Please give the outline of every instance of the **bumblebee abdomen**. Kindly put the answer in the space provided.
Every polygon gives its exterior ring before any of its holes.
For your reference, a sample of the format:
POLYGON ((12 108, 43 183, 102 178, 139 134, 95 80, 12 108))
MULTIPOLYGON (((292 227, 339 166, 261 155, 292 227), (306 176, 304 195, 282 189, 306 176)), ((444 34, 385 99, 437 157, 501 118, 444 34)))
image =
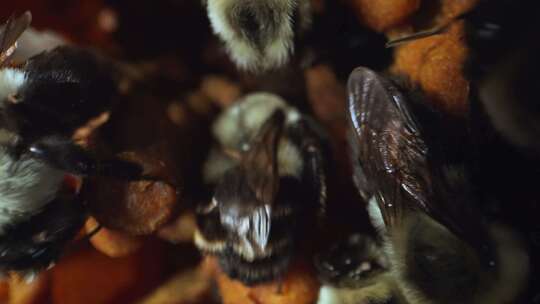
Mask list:
POLYGON ((239 280, 248 285, 254 285, 260 283, 271 281, 278 278, 284 274, 288 268, 293 253, 292 246, 288 246, 268 257, 251 261, 247 261, 232 250, 226 250, 217 257, 222 270, 231 278, 239 280))

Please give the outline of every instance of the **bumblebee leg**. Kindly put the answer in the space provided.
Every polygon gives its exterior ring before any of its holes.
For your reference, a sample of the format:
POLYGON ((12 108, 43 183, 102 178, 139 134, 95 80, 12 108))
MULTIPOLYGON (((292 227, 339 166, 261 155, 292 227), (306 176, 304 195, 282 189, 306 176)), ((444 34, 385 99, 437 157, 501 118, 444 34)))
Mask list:
POLYGON ((135 163, 115 158, 104 160, 98 160, 90 153, 74 143, 68 138, 60 136, 49 136, 41 139, 31 144, 27 149, 31 155, 48 163, 57 168, 73 174, 87 176, 97 175, 114 177, 131 180, 142 179, 143 170, 141 166, 135 163))

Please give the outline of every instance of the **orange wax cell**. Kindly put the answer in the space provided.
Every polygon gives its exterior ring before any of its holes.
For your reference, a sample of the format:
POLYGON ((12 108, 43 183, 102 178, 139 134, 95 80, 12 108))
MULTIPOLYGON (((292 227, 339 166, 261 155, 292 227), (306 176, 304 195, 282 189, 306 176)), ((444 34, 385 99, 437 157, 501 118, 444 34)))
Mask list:
POLYGON ((351 5, 353 6, 362 22, 366 25, 375 30, 381 32, 385 31, 406 21, 413 13, 417 11, 420 5, 420 0, 352 0, 351 5))
POLYGON ((9 304, 35 304, 46 303, 47 301, 50 284, 50 272, 42 272, 30 281, 25 280, 14 274, 10 279, 9 284, 9 304))
POLYGON ((463 74, 463 66, 468 53, 463 39, 464 31, 463 22, 456 22, 450 26, 448 31, 442 34, 410 42, 399 47, 396 51, 394 65, 392 69, 394 73, 408 76, 413 82, 419 85, 426 95, 428 101, 435 107, 445 112, 459 116, 463 115, 467 112, 468 106, 469 85, 463 74))
POLYGON ((64 258, 52 271, 52 280, 51 295, 53 304, 66 304, 76 303, 81 304, 100 303, 104 304, 111 303, 131 303, 148 292, 158 283, 162 276, 164 268, 162 262, 162 248, 153 244, 149 244, 136 253, 122 258, 111 258, 106 256, 90 247, 84 249, 64 258))

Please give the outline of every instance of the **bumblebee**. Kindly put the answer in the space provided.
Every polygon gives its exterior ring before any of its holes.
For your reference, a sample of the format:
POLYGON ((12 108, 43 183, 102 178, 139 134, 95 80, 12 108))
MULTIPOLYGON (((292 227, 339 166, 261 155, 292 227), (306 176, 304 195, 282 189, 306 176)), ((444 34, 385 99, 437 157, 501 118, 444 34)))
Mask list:
POLYGON ((213 128, 215 136, 221 147, 208 159, 205 175, 208 182, 217 184, 210 204, 199 208, 198 230, 195 235, 195 242, 203 252, 217 255, 222 269, 231 277, 251 285, 280 278, 287 269, 307 230, 316 227, 317 216, 324 210, 326 196, 325 169, 321 137, 310 119, 285 103, 280 97, 266 93, 256 93, 247 96, 225 111, 218 119, 213 128))
POLYGON ((445 127, 444 116, 428 108, 422 101, 422 95, 416 93, 404 84, 365 68, 358 68, 351 74, 348 85, 349 111, 351 126, 351 142, 355 181, 360 193, 369 204, 368 209, 372 223, 377 230, 390 266, 391 273, 407 303, 510 303, 518 299, 527 284, 529 272, 529 255, 523 242, 516 232, 485 214, 484 207, 491 205, 475 190, 471 171, 471 160, 464 141, 453 142, 445 127))
POLYGON ((123 178, 139 178, 143 171, 138 165, 113 158, 109 159, 99 159, 90 152, 75 144, 71 139, 73 132, 92 118, 108 109, 117 93, 114 79, 106 61, 88 50, 67 46, 62 46, 33 56, 20 66, 7 66, 16 48, 18 38, 31 23, 31 13, 26 13, 19 17, 9 19, 0 34, 0 272, 14 271, 29 274, 51 266, 58 259, 67 243, 72 240, 83 225, 86 215, 83 196, 79 192, 66 194, 64 184, 66 176, 108 175, 123 178))

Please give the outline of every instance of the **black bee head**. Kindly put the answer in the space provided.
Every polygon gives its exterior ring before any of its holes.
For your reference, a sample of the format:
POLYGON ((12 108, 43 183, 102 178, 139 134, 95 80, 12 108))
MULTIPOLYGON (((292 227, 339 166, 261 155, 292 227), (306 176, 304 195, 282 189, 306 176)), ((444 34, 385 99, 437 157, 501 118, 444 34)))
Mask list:
POLYGON ((315 258, 315 264, 322 281, 340 287, 357 287, 367 280, 372 278, 386 269, 386 260, 384 255, 375 241, 366 236, 355 234, 344 240, 339 242, 328 249, 327 251, 320 254, 315 258))

